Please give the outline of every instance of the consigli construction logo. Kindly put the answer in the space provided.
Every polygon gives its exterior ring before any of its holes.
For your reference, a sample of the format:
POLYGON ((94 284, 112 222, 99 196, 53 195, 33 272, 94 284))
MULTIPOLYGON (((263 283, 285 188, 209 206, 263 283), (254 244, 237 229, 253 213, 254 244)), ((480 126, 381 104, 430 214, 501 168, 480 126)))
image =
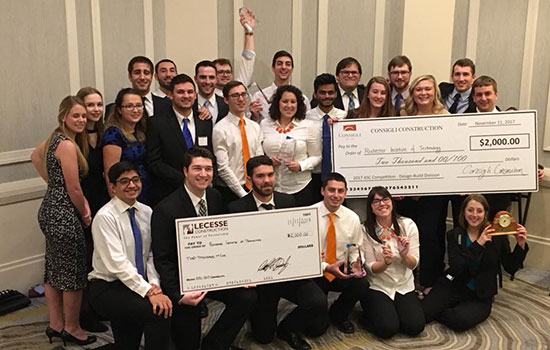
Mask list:
POLYGON ((343 131, 356 131, 357 129, 356 124, 346 124, 348 125, 343 125, 343 131))

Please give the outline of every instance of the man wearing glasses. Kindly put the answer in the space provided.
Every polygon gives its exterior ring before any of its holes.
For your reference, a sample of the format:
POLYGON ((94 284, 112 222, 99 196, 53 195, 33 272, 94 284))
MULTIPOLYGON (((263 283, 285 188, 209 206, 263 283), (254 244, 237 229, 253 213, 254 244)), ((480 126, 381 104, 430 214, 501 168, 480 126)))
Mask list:
POLYGON ((388 71, 389 83, 391 87, 392 93, 391 92, 392 103, 398 115, 399 115, 399 110, 404 107, 404 103, 409 94, 409 84, 412 71, 412 66, 410 61, 407 56, 402 55, 396 56, 388 63, 388 71))
POLYGON ((151 232, 150 225, 152 209, 136 200, 141 191, 142 184, 136 168, 132 163, 124 161, 112 165, 108 173, 110 191, 114 194, 113 198, 97 212, 92 225, 92 234, 95 247, 92 260, 93 270, 88 277, 90 281, 89 299, 92 306, 100 315, 110 320, 116 347, 122 349, 139 349, 143 332, 145 335, 145 349, 169 349, 169 318, 172 314, 172 303, 160 288, 160 278, 154 265, 151 249, 151 232))
POLYGON ((251 120, 245 117, 245 112, 248 102, 248 91, 242 82, 232 81, 223 86, 224 99, 229 108, 228 116, 214 126, 212 140, 218 167, 218 173, 221 180, 218 187, 226 204, 247 194, 251 188, 251 184, 247 179, 245 164, 251 157, 263 155, 262 143, 263 135, 259 125, 251 120))
MULTIPOLYGON (((358 60, 352 57, 347 57, 339 61, 336 68, 336 79, 338 83, 337 95, 334 101, 334 107, 348 112, 353 109, 358 108, 363 98, 365 86, 359 83, 362 75, 362 69, 358 60)), ((318 102, 316 98, 314 98, 311 103, 311 107, 313 108, 317 106, 318 102)))

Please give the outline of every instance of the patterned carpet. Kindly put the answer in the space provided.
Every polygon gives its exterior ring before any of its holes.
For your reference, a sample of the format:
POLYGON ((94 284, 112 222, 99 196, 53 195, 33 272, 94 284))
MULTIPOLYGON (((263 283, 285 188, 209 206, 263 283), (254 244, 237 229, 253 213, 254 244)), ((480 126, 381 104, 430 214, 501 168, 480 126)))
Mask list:
MULTIPOLYGON (((380 340, 369 333, 360 329, 353 335, 345 335, 331 327, 323 337, 308 340, 314 349, 333 350, 349 349, 353 350, 402 349, 451 349, 455 350, 478 349, 519 349, 523 350, 538 349, 550 349, 550 297, 547 290, 528 284, 517 279, 512 283, 505 277, 504 288, 500 289, 490 318, 479 326, 465 333, 456 333, 437 323, 429 324, 419 337, 414 338, 398 335, 389 340, 380 340)), ((59 339, 50 345, 43 332, 47 324, 46 307, 43 299, 36 299, 30 307, 0 318, 0 349, 5 350, 41 350, 64 349, 59 339)), ((277 339, 269 345, 260 345, 251 341, 247 324, 234 344, 252 350, 288 349, 285 343, 277 339)), ((209 307, 211 315, 203 325, 205 330, 221 310, 219 303, 211 302, 209 307)), ((112 339, 110 333, 98 334, 99 340, 96 344, 92 344, 89 349, 97 348, 112 339)), ((286 302, 282 302, 281 317, 291 307, 286 302)), ((358 308, 350 318, 356 323, 360 312, 358 308)), ((76 346, 68 346, 64 348, 68 350, 83 348, 76 346)))

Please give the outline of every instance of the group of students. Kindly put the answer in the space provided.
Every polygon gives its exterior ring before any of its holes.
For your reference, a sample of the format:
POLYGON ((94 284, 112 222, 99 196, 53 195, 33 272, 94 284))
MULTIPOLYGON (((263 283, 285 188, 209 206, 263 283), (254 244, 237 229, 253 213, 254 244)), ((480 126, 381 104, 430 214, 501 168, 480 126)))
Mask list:
POLYGON ((37 219, 46 238, 45 289, 50 319, 46 334, 51 342, 56 338, 82 345, 93 343, 97 338, 83 331, 105 331, 105 326, 97 322, 97 316, 110 320, 116 345, 121 349, 137 349, 144 332, 146 349, 167 349, 171 338, 178 349, 239 349, 231 344, 248 318, 255 341, 268 344, 277 335, 295 349, 311 349, 303 335, 321 336, 331 322, 343 333, 354 333, 355 327, 348 317, 358 300, 362 306, 361 326, 386 339, 400 331, 413 337, 423 331, 425 323, 435 319, 458 331, 470 328, 489 317, 501 263, 510 274, 518 270, 528 250, 525 227, 518 225, 515 248, 511 252, 507 237, 491 236, 490 222, 495 212, 510 205, 507 195, 429 196, 396 199, 383 187, 374 187, 366 199, 346 199, 347 179, 332 170, 330 151, 330 125, 346 118, 366 118, 497 111, 496 102, 498 95, 496 81, 486 75, 475 79, 475 66, 470 59, 460 59, 452 66, 452 83, 437 84, 433 75, 421 75, 409 83, 412 65, 406 56, 397 56, 388 64, 388 78, 372 77, 365 86, 361 85, 361 64, 352 57, 343 58, 336 67, 336 76, 326 73, 315 77, 312 102, 290 83, 294 62, 290 52, 278 51, 273 58, 274 82, 270 87, 258 90, 249 101, 249 88, 255 54, 253 50, 253 17, 241 17, 246 37, 240 73, 233 80, 231 63, 225 59, 197 63, 194 78, 178 73, 174 62, 166 58, 155 65, 143 55, 129 61, 128 74, 132 87, 119 90, 114 103, 104 108, 102 93, 91 87, 82 88, 75 96, 67 96, 60 104, 57 129, 32 153, 31 160, 48 185, 37 219), (305 206, 318 205, 325 277, 211 292, 206 296, 226 304, 222 314, 201 342, 201 302, 207 293, 180 293, 174 219, 178 218, 305 206), (357 256, 348 274, 342 271, 346 243, 352 242, 362 249, 364 260, 357 256), (297 306, 277 325, 277 304, 283 297, 297 306), (444 234, 448 200, 453 203, 455 228, 444 234), (340 291, 340 297, 328 308, 327 291, 340 291), (162 91, 151 93, 153 71, 162 91), (418 266, 420 293, 415 293, 415 275, 418 266), (445 271, 444 257, 447 246, 449 268, 445 271))

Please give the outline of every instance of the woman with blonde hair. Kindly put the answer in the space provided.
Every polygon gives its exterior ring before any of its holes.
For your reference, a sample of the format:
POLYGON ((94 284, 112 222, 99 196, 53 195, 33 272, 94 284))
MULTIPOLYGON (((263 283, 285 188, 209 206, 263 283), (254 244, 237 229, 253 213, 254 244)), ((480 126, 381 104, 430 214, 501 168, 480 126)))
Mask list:
MULTIPOLYGON (((423 298, 425 294, 429 293, 434 283, 443 272, 444 266, 446 219, 447 209, 445 205, 447 197, 439 195, 434 196, 406 197, 398 203, 397 209, 400 214, 412 218, 418 226, 420 242, 420 268, 419 279, 420 285, 424 287, 419 293, 419 298, 423 298)), ((400 116, 418 116, 442 114, 449 114, 440 101, 440 92, 435 78, 431 75, 422 75, 413 80, 409 89, 409 96, 405 102, 405 107, 400 110, 400 116)))
POLYGON ((74 96, 67 96, 62 101, 59 108, 58 120, 59 124, 50 137, 33 151, 31 159, 39 174, 47 181, 48 185, 44 198, 38 213, 38 220, 46 241, 44 286, 49 315, 49 325, 45 331, 50 341, 55 337, 81 345, 89 344, 96 341, 96 337, 86 335, 79 323, 79 314, 82 295, 82 290, 86 285, 85 243, 83 226, 89 226, 91 222, 90 208, 80 186, 80 177, 86 174, 89 168, 86 159, 88 149, 87 136, 85 131, 86 121, 86 110, 83 101, 74 96))
POLYGON ((370 79, 366 86, 362 102, 358 108, 351 110, 348 114, 347 119, 362 118, 391 117, 396 115, 394 108, 391 101, 391 90, 386 78, 379 76, 375 76, 370 79))
POLYGON ((107 128, 102 136, 104 174, 107 174, 110 167, 114 164, 120 161, 128 161, 135 165, 138 169, 142 184, 142 191, 138 198, 138 201, 145 204, 149 204, 147 192, 149 187, 150 180, 145 166, 146 148, 145 140, 146 134, 146 122, 143 116, 143 111, 144 105, 139 91, 131 88, 124 88, 118 93, 113 107, 108 118, 107 128))

